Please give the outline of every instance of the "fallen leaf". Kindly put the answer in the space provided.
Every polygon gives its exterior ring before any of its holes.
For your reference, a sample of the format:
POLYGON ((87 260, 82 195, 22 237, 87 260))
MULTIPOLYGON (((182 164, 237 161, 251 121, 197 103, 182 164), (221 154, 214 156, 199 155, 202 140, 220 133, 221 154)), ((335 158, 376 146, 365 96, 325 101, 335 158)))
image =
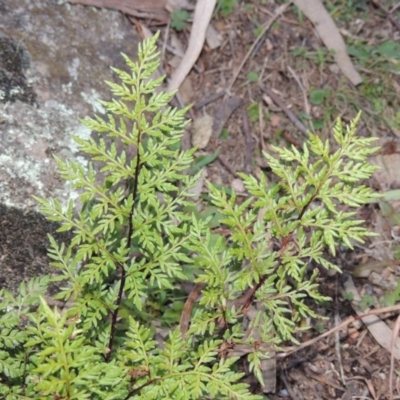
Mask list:
POLYGON ((276 127, 280 125, 281 121, 281 120, 279 116, 280 115, 274 114, 272 114, 270 119, 271 125, 272 127, 276 127))
POLYGON ((216 109, 214 115, 214 121, 213 132, 212 136, 214 140, 219 138, 224 127, 226 123, 235 110, 242 104, 242 100, 238 97, 232 97, 227 99, 220 103, 220 105, 216 109))
POLYGON ((378 183, 382 191, 392 190, 400 188, 400 177, 399 173, 400 169, 400 153, 394 153, 396 154, 378 155, 370 158, 369 161, 374 164, 380 167, 376 172, 375 170, 373 177, 378 183))
POLYGON ((373 259, 369 259, 367 262, 357 265, 352 272, 352 275, 357 278, 368 278, 372 271, 381 274, 384 269, 388 267, 396 267, 399 263, 399 261, 387 259, 380 261, 373 259))
POLYGON ((194 121, 192 127, 192 145, 200 149, 204 149, 207 145, 211 137, 213 127, 214 119, 209 115, 205 114, 194 121))
MULTIPOLYGON (((381 345, 385 349, 396 359, 400 359, 400 338, 396 337, 393 346, 392 339, 393 333, 386 323, 381 320, 377 315, 368 315, 361 318, 364 323, 372 336, 373 336, 377 343, 381 345)), ((351 277, 349 277, 344 284, 344 288, 347 293, 351 293, 353 296, 353 300, 351 303, 353 309, 357 315, 363 315, 364 313, 358 305, 361 300, 361 297, 358 292, 351 277)))
POLYGON ((220 33, 210 24, 207 28, 206 33, 206 40, 208 47, 212 50, 217 48, 221 46, 222 41, 220 33))
POLYGON ((231 188, 237 193, 244 193, 246 189, 245 188, 244 184, 242 180, 238 178, 234 179, 233 180, 231 183, 231 188))

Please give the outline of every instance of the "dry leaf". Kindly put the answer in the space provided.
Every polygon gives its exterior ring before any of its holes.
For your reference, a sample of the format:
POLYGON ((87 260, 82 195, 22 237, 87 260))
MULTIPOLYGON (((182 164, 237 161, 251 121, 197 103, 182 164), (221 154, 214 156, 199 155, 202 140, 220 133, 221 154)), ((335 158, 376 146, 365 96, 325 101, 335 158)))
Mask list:
POLYGON ((206 115, 202 116, 198 118, 193 122, 192 129, 192 145, 200 149, 204 149, 207 145, 211 137, 214 119, 210 116, 206 114, 206 115))
POLYGON ((379 155, 370 158, 370 162, 380 167, 374 174, 374 178, 379 184, 382 191, 386 191, 390 189, 395 189, 400 188, 400 154, 396 153, 395 154, 379 155))
MULTIPOLYGON (((400 359, 400 338, 397 337, 395 341, 395 346, 392 346, 392 330, 388 327, 386 323, 381 320, 377 315, 368 315, 362 318, 361 318, 366 326, 370 333, 381 346, 389 352, 397 359, 400 359)), ((344 285, 345 292, 353 294, 353 300, 351 304, 355 312, 359 315, 363 315, 364 313, 357 304, 361 301, 361 297, 358 292, 355 286, 351 277, 350 276, 344 285)))
POLYGON ((381 274, 384 269, 388 267, 393 267, 397 266, 400 262, 389 259, 384 259, 383 261, 377 260, 370 258, 367 262, 357 265, 352 272, 352 275, 357 278, 368 278, 372 272, 376 272, 381 274))
POLYGON ((222 42, 221 38, 221 34, 210 24, 207 28, 206 33, 206 40, 208 47, 212 50, 216 48, 221 47, 220 46, 222 42))
POLYGON ((238 178, 234 179, 233 180, 231 183, 231 188, 237 193, 244 193, 246 189, 245 188, 244 184, 242 180, 238 178))
POLYGON ((272 127, 276 127, 280 125, 281 121, 280 117, 278 116, 280 115, 274 114, 272 115, 271 115, 270 119, 271 125, 272 127))
POLYGON ((242 104, 241 98, 237 97, 230 97, 220 103, 216 109, 214 113, 214 118, 213 135, 212 135, 214 139, 218 139, 226 123, 235 110, 242 104))

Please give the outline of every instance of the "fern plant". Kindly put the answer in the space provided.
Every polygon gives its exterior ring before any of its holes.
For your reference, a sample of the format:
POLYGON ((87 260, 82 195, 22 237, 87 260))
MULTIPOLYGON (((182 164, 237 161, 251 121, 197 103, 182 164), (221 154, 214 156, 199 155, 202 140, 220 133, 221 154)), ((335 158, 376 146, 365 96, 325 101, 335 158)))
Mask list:
POLYGON ((220 216, 218 230, 212 217, 202 218, 195 212, 191 192, 199 177, 187 174, 195 149, 181 150, 180 145, 187 109, 178 110, 167 106, 175 93, 156 93, 163 79, 151 79, 159 64, 155 36, 139 46, 137 63, 124 56, 130 72, 114 69, 122 84, 108 83, 114 96, 113 101, 101 103, 107 111, 106 116, 81 121, 86 127, 103 135, 99 140, 74 138, 81 150, 100 166, 101 176, 90 163, 87 171, 75 161, 56 159, 61 177, 81 191, 80 204, 70 201, 65 211, 56 199, 37 199, 48 218, 60 224, 60 231, 73 231, 70 245, 59 244, 50 236, 49 256, 59 273, 55 278, 42 277, 21 285, 19 296, 14 296, 6 290, 0 291, 0 398, 12 399, 258 399, 241 380, 243 376, 238 357, 231 357, 235 349, 244 349, 253 372, 262 384, 261 361, 284 341, 295 342, 301 317, 316 316, 305 300, 327 300, 318 291, 316 265, 339 269, 325 258, 327 248, 334 256, 337 243, 349 246, 371 234, 354 217, 353 211, 343 211, 341 204, 354 209, 376 196, 369 188, 357 185, 358 181, 369 177, 375 169, 365 159, 376 150, 370 146, 374 139, 356 137, 357 117, 345 130, 338 121, 333 133, 338 148, 335 152, 313 134, 302 150, 274 148, 278 158, 265 154, 272 171, 280 180, 277 184, 269 183, 263 174, 260 179, 240 174, 250 197, 239 205, 237 199, 209 184, 211 199, 220 216), (192 283, 192 291, 180 308, 181 318, 166 318, 159 308, 174 309, 184 281, 192 283), (65 303, 65 308, 52 307, 44 299, 50 281, 61 287, 54 298, 65 303))

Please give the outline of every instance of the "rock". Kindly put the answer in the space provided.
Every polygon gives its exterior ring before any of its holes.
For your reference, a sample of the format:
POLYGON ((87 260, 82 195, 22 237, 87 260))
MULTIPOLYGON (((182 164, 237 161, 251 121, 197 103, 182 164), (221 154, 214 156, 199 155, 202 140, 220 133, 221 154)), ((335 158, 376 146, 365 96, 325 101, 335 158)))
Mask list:
MULTIPOLYGON (((91 132, 82 127, 77 119, 101 110, 96 99, 110 100, 111 95, 103 80, 115 81, 109 66, 125 69, 121 51, 135 59, 138 40, 133 27, 121 13, 78 5, 60 4, 51 0, 12 0, 0 2, 0 234, 0 286, 9 289, 15 293, 20 282, 45 273, 53 273, 46 255, 48 244, 47 233, 54 233, 58 225, 48 222, 38 211, 38 206, 32 195, 57 198, 64 205, 70 197, 75 198, 79 195, 69 188, 58 176, 52 155, 65 159, 74 159, 87 166, 87 159, 77 152, 77 146, 70 136, 74 134, 86 138, 91 132)), ((56 239, 68 241, 69 236, 56 234, 56 239)))
POLYGON ((52 154, 64 159, 75 159, 86 165, 87 161, 77 153, 77 147, 71 138, 71 134, 86 137, 91 133, 80 125, 78 119, 102 109, 95 101, 101 99, 110 100, 110 93, 103 80, 115 80, 109 66, 125 69, 125 64, 119 53, 123 52, 135 58, 138 39, 133 27, 121 13, 78 5, 62 4, 46 0, 15 0, 0 3, 0 203, 25 210, 38 209, 32 195, 57 197, 64 205, 69 197, 78 197, 58 178, 52 154))

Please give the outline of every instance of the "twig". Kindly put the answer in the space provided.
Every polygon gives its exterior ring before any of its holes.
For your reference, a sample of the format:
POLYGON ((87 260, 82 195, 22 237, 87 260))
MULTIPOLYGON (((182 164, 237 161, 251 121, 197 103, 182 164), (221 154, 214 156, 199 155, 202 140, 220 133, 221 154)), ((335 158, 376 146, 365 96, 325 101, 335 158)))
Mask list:
POLYGON ((167 11, 162 8, 154 8, 146 7, 144 1, 144 6, 139 8, 132 5, 129 0, 68 0, 69 3, 74 4, 80 4, 89 6, 93 6, 99 8, 105 8, 117 10, 121 11, 123 13, 133 17, 142 18, 153 19, 164 24, 169 20, 169 15, 167 11))
POLYGON ((278 95, 277 95, 270 89, 266 86, 265 85, 261 86, 262 91, 268 95, 281 109, 287 116, 296 127, 298 129, 305 135, 308 136, 306 127, 301 123, 301 122, 294 114, 291 110, 288 109, 278 95))
POLYGON ((396 343, 396 339, 398 336, 400 329, 400 314, 397 318, 395 325, 393 329, 391 341, 391 354, 390 365, 389 382, 390 400, 393 400, 393 386, 394 366, 394 348, 396 343))
MULTIPOLYGON (((184 57, 184 53, 178 49, 175 48, 167 44, 167 36, 166 39, 164 41, 160 39, 156 42, 160 45, 162 45, 162 54, 167 50, 172 54, 178 57, 182 58, 184 57)), ((194 63, 193 68, 196 72, 200 74, 203 70, 196 64, 195 65, 194 63)))
POLYGON ((238 97, 232 97, 227 99, 218 106, 214 113, 214 120, 212 136, 211 137, 216 140, 220 137, 222 131, 226 123, 234 112, 242 103, 242 99, 238 97))
POLYGON ((290 398, 292 399, 296 399, 298 396, 294 392, 288 382, 284 373, 285 372, 281 372, 280 376, 280 380, 281 380, 285 387, 285 388, 289 394, 290 398))
POLYGON ((394 5, 390 11, 390 13, 392 13, 396 11, 400 6, 400 3, 396 4, 398 5, 394 5))
POLYGON ((296 73, 289 65, 288 68, 288 69, 293 76, 302 92, 304 101, 305 109, 306 114, 310 115, 310 105, 307 98, 307 92, 304 87, 296 73))
POLYGON ((182 339, 185 340, 187 331, 188 331, 189 327, 191 313, 194 305, 200 295, 202 290, 205 286, 205 282, 199 282, 194 286, 189 295, 185 303, 183 310, 181 314, 180 323, 180 328, 182 339))
POLYGON ((243 67, 252 53, 254 49, 258 43, 278 17, 283 14, 286 10, 292 3, 290 0, 288 3, 282 6, 278 7, 273 17, 265 23, 262 30, 254 42, 245 56, 236 72, 233 77, 231 82, 227 89, 227 93, 231 91, 232 87, 241 71, 243 67))
POLYGON ((340 324, 326 332, 297 346, 288 347, 284 353, 278 353, 277 356, 279 358, 284 358, 292 354, 313 344, 339 330, 344 328, 351 323, 355 321, 363 318, 369 315, 374 315, 379 314, 396 311, 400 311, 400 304, 397 305, 376 309, 371 310, 363 314, 356 317, 351 316, 340 324))
MULTIPOLYGON (((343 385, 346 386, 346 381, 344 371, 341 354, 340 349, 340 342, 339 331, 335 331, 335 349, 337 361, 339 365, 341 380, 343 385)), ((339 322, 339 315, 338 308, 339 310, 338 297, 338 280, 336 277, 335 288, 335 324, 337 325, 339 322)))
POLYGON ((391 13, 391 12, 382 5, 380 3, 378 0, 372 0, 372 2, 386 14, 386 16, 395 27, 400 31, 400 24, 397 20, 391 13))
MULTIPOLYGON (((339 331, 335 331, 335 350, 337 361, 339 365, 339 369, 340 373, 341 381, 343 385, 346 385, 346 381, 344 371, 341 354, 340 349, 340 342, 339 331)), ((336 307, 335 316, 335 322, 337 325, 339 321, 339 317, 338 312, 336 307)), ((337 301, 337 296, 336 298, 336 303, 337 301)))
POLYGON ((293 138, 285 131, 283 131, 282 134, 283 138, 288 142, 298 148, 301 148, 301 143, 300 143, 293 138))
POLYGON ((222 90, 200 101, 194 105, 193 109, 196 111, 209 104, 210 103, 215 101, 222 97, 226 94, 226 90, 222 90))
POLYGON ((254 140, 250 132, 249 123, 248 117, 246 111, 242 111, 242 121, 243 131, 245 138, 246 146, 244 158, 244 170, 248 175, 251 171, 251 162, 254 150, 254 140))
POLYGON ((332 381, 330 379, 323 375, 322 376, 318 374, 311 370, 312 369, 307 368, 306 373, 309 377, 324 385, 328 385, 336 389, 341 391, 346 392, 346 389, 342 386, 344 385, 339 385, 332 381))
POLYGON ((223 156, 219 155, 218 154, 217 158, 220 163, 235 177, 238 178, 237 172, 236 171, 223 156))
POLYGON ((170 28, 170 20, 168 20, 168 21, 165 32, 165 37, 163 43, 160 57, 161 61, 164 61, 165 58, 165 54, 168 41, 170 28))
POLYGON ((259 102, 259 136, 261 148, 262 151, 265 151, 266 148, 264 138, 264 126, 263 107, 261 102, 259 102))

